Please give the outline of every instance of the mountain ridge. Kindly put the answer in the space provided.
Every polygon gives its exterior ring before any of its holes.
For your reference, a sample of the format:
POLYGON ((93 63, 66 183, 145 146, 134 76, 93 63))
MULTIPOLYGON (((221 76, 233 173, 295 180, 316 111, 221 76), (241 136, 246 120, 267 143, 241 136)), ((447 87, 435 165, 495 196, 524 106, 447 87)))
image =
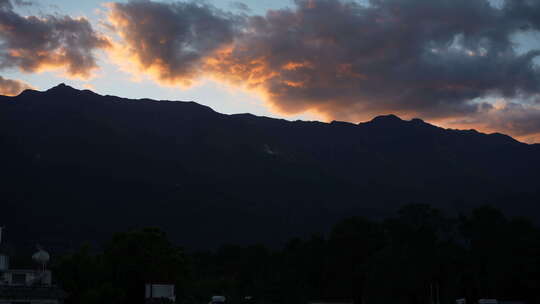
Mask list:
POLYGON ((539 214, 540 145, 527 145, 504 135, 445 129, 414 119, 406 122, 395 116, 380 116, 371 121, 358 124, 340 122, 292 121, 245 114, 225 115, 193 102, 136 100, 97 94, 88 90, 80 91, 63 85, 44 92, 26 91, 15 97, 0 98, 0 155, 6 162, 1 176, 4 187, 0 192, 5 202, 0 221, 27 239, 36 234, 41 243, 69 247, 59 239, 73 239, 73 245, 85 241, 99 242, 114 232, 142 226, 161 226, 179 243, 202 248, 228 242, 237 243, 259 242, 277 244, 290 237, 322 233, 343 217, 354 215, 381 218, 392 214, 401 205, 412 202, 429 203, 448 212, 459 213, 486 203, 495 205, 511 215, 532 215, 539 214), (28 222, 20 223, 16 218, 25 218, 28 222))
POLYGON ((96 96, 116 98, 126 101, 157 102, 175 103, 194 104, 212 111, 219 114, 229 116, 239 116, 246 115, 261 118, 292 122, 316 122, 326 124, 347 124, 359 126, 367 124, 375 124, 381 122, 385 124, 394 123, 412 123, 420 125, 435 127, 447 131, 470 132, 478 133, 483 135, 492 136, 503 136, 517 142, 528 145, 540 144, 540 143, 535 143, 531 144, 521 142, 509 135, 500 132, 488 133, 481 132, 475 129, 461 129, 445 128, 426 122, 420 118, 413 118, 409 120, 405 120, 394 114, 385 114, 376 116, 368 121, 356 123, 351 122, 334 120, 328 123, 320 121, 310 121, 296 120, 294 121, 281 118, 276 118, 256 115, 249 113, 225 114, 217 112, 210 107, 193 101, 171 100, 158 100, 150 98, 131 99, 112 95, 101 95, 89 89, 79 90, 63 83, 61 83, 47 90, 43 91, 28 89, 24 90, 17 96, 4 96, 2 97, 14 98, 28 94, 51 93, 71 94, 86 93, 91 93, 96 96))

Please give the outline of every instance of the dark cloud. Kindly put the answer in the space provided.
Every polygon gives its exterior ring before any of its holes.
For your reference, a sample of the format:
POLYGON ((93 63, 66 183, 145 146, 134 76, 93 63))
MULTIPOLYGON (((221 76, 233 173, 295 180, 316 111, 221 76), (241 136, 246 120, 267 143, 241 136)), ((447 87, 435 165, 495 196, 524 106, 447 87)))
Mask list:
POLYGON ((18 6, 32 6, 36 4, 32 1, 18 0, 14 0, 14 3, 18 6))
POLYGON ((247 4, 240 2, 236 1, 232 1, 231 3, 230 1, 230 7, 237 10, 245 12, 250 12, 251 10, 247 4))
POLYGON ((23 91, 27 89, 31 89, 31 86, 23 82, 16 80, 7 79, 0 76, 0 95, 13 96, 20 94, 23 91))
POLYGON ((533 29, 540 30, 540 2, 536 0, 507 0, 504 4, 505 17, 512 20, 517 23, 519 23, 520 29, 533 29))
POLYGON ((533 0, 512 0, 500 8, 492 6, 488 0, 371 0, 368 5, 346 0, 296 0, 293 9, 270 10, 265 16, 237 16, 223 13, 209 6, 186 3, 167 4, 148 1, 130 1, 126 4, 113 4, 109 16, 129 47, 129 52, 143 70, 151 73, 163 82, 187 81, 202 75, 210 75, 238 85, 244 85, 262 92, 275 110, 286 113, 319 112, 330 118, 357 121, 376 114, 392 112, 408 117, 418 116, 434 120, 475 116, 490 106, 476 101, 482 98, 496 96, 509 99, 528 98, 540 93, 540 72, 533 60, 540 55, 540 49, 523 54, 516 51, 513 35, 522 31, 540 29, 540 2, 533 0))
POLYGON ((109 18, 113 28, 123 39, 122 44, 117 46, 120 56, 138 64, 141 69, 152 72, 159 80, 170 83, 177 82, 189 83, 191 79, 199 75, 201 60, 210 55, 217 49, 224 45, 233 41, 234 33, 232 17, 207 4, 176 2, 178 3, 162 3, 141 0, 124 3, 114 3, 110 5, 110 14, 109 18))
POLYGON ((334 118, 352 120, 383 112, 393 112, 405 115, 418 115, 428 118, 438 118, 463 115, 478 111, 478 105, 470 101, 496 93, 510 98, 522 94, 534 94, 540 91, 539 72, 531 63, 540 52, 518 55, 513 49, 511 34, 518 30, 519 24, 505 16, 503 11, 493 8, 487 1, 449 0, 426 1, 414 0, 371 1, 371 6, 363 6, 355 2, 326 0, 298 0, 296 9, 271 11, 264 17, 249 18, 246 32, 236 38, 233 50, 218 62, 218 70, 224 78, 235 75, 240 83, 244 79, 255 79, 257 84, 268 92, 271 102, 282 111, 293 113, 314 109, 334 118), (265 71, 260 78, 258 67, 265 71))
POLYGON ((448 126, 461 129, 470 129, 472 128, 481 130, 485 132, 494 132, 510 134, 523 142, 534 143, 540 142, 540 107, 533 104, 524 104, 513 102, 509 102, 499 101, 496 105, 483 108, 477 112, 465 117, 446 122, 448 126))
POLYGON ((473 127, 494 132, 509 133, 520 138, 527 138, 533 135, 540 135, 540 107, 532 105, 521 104, 513 102, 505 103, 489 108, 487 108, 472 116, 464 119, 453 121, 451 124, 461 127, 473 127))
POLYGON ((13 5, 20 6, 31 6, 35 4, 33 1, 19 0, 13 0, 15 1, 7 0, 0 0, 0 9, 6 9, 10 10, 13 9, 13 5))
POLYGON ((10 0, 0 0, 0 10, 9 10, 13 9, 13 6, 10 0))
MULTIPOLYGON (((42 17, 33 16, 25 17, 18 14, 13 10, 13 6, 9 1, 1 0, 0 5, 0 69, 11 68, 18 68, 26 72, 32 72, 52 68, 65 68, 69 76, 88 77, 93 69, 97 67, 94 50, 108 47, 109 43, 106 39, 98 35, 87 20, 83 18, 73 18, 69 16, 56 16, 50 15, 42 17)), ((15 4, 19 5, 28 4, 28 1, 16 1, 15 4)))

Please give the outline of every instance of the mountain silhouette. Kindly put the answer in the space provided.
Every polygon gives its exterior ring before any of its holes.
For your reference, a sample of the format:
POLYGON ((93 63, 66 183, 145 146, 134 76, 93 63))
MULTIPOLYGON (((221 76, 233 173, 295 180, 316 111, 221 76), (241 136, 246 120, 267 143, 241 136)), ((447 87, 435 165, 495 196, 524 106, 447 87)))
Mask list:
POLYGON ((83 241, 100 242, 114 232, 144 226, 161 226, 177 241, 187 246, 210 247, 228 242, 277 244, 291 237, 325 232, 338 220, 354 214, 377 218, 393 214, 400 205, 414 202, 427 203, 452 213, 465 212, 482 204, 493 204, 509 214, 539 217, 540 146, 521 143, 506 135, 480 133, 476 131, 443 129, 418 119, 406 121, 394 115, 380 116, 366 123, 288 121, 256 116, 249 114, 225 115, 193 102, 133 100, 111 96, 102 96, 88 90, 81 91, 62 84, 44 92, 28 90, 15 97, 0 96, 0 155, 3 159, 0 222, 18 237, 64 248, 77 246, 83 241))

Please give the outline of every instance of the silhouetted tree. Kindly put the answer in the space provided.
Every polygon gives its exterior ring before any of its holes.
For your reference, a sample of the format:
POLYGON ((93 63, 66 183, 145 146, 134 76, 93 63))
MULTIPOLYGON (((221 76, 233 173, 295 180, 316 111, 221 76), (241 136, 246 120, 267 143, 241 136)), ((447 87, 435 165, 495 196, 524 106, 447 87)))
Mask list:
POLYGON ((181 287, 186 273, 186 263, 183 250, 171 244, 162 231, 156 228, 146 228, 117 234, 105 245, 103 253, 94 255, 90 254, 88 248, 82 248, 79 252, 66 256, 59 261, 55 268, 61 283, 71 295, 68 302, 75 303, 144 303, 144 283, 169 283, 176 284, 181 287))
POLYGON ((224 245, 217 250, 187 254, 171 243, 163 232, 154 227, 117 234, 104 246, 102 253, 92 255, 88 247, 60 259, 55 267, 58 279, 70 294, 69 303, 142 303, 145 282, 176 282, 179 302, 193 304, 205 303, 212 295, 224 294, 234 303, 306 303, 310 300, 353 300, 357 303, 451 304, 457 298, 466 297, 471 304, 484 297, 540 303, 538 292, 540 288, 540 230, 528 220, 520 218, 508 219, 496 208, 485 206, 457 218, 448 217, 426 204, 411 204, 401 208, 396 216, 382 221, 374 221, 359 217, 347 218, 336 224, 327 236, 316 236, 306 239, 295 238, 286 243, 284 248, 272 250, 262 245, 224 245))

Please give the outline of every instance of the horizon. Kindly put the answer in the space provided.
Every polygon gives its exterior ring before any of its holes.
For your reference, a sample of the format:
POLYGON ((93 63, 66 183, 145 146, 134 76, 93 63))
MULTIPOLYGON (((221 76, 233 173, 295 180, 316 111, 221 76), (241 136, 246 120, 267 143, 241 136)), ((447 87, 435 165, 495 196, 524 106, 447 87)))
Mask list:
POLYGON ((86 1, 79 6, 65 0, 21 1, 1 0, 0 40, 3 44, 0 59, 0 93, 12 96, 28 86, 42 90, 62 81, 78 88, 89 88, 98 93, 135 99, 143 97, 166 100, 193 100, 226 114, 244 113, 291 120, 343 121, 357 123, 385 113, 393 113, 405 119, 419 117, 430 123, 452 129, 475 129, 481 132, 507 134, 523 142, 540 143, 540 72, 538 57, 540 53, 539 25, 532 16, 540 9, 540 5, 526 2, 517 3, 500 0, 482 0, 471 3, 439 0, 427 3, 422 1, 375 2, 340 0, 257 1, 251 0, 236 2, 217 0, 198 3, 187 1, 120 1, 107 4, 100 0, 86 1), (145 17, 148 23, 133 22, 145 17), (43 39, 32 33, 42 31, 43 39))
POLYGON ((414 117, 410 119, 405 119, 395 114, 391 113, 379 114, 367 120, 355 123, 346 121, 334 120, 330 121, 314 120, 307 120, 299 118, 294 120, 286 117, 276 117, 261 115, 257 115, 249 112, 228 114, 217 111, 210 106, 208 106, 195 100, 167 100, 160 99, 160 100, 142 96, 136 99, 133 99, 122 96, 110 95, 103 95, 96 92, 91 89, 83 88, 76 88, 65 83, 60 83, 46 90, 26 89, 15 96, 1 95, 0 96, 11 97, 16 97, 22 94, 26 91, 35 91, 43 93, 51 90, 57 88, 67 87, 81 92, 84 91, 89 91, 103 97, 109 96, 114 97, 125 98, 131 100, 144 101, 165 102, 194 103, 201 106, 206 107, 219 114, 226 115, 252 115, 257 117, 281 120, 285 120, 289 122, 316 122, 326 124, 331 124, 334 122, 345 123, 353 125, 359 125, 375 121, 379 118, 385 118, 394 117, 404 122, 411 122, 415 120, 419 120, 425 124, 446 130, 463 131, 472 131, 487 135, 500 135, 507 136, 523 144, 536 145, 540 145, 540 143, 532 143, 522 142, 515 138, 507 134, 496 132, 488 133, 473 129, 445 128, 445 127, 430 123, 419 117, 414 117))

